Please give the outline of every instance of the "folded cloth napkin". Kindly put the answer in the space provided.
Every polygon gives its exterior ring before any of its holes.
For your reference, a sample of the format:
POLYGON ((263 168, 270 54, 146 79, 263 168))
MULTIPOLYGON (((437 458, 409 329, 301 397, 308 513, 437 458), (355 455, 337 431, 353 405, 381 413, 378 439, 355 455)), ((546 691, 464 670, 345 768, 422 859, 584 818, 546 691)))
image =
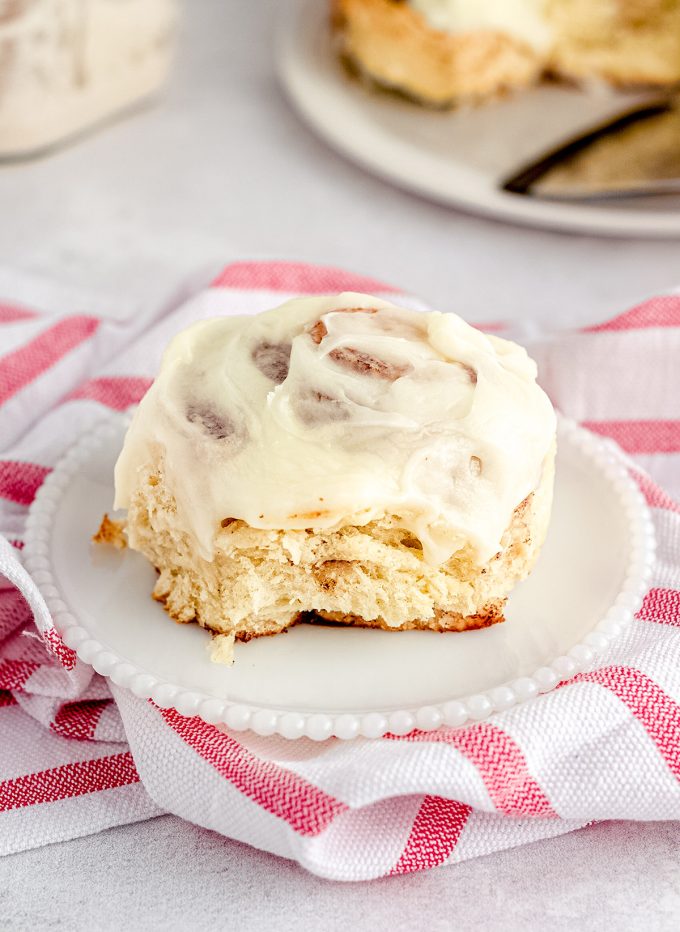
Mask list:
POLYGON ((149 385, 167 339, 190 322, 211 315, 260 311, 296 294, 366 291, 418 307, 418 302, 381 283, 333 269, 277 262, 228 265, 203 291, 169 313, 116 323, 103 319, 68 293, 6 274, 0 277, 0 516, 0 572, 5 575, 0 602, 0 852, 12 852, 169 811, 235 839, 297 861, 313 872, 332 879, 358 880, 425 869, 569 831, 599 819, 680 819, 680 507, 650 476, 680 494, 680 293, 653 298, 607 323, 577 331, 533 336, 530 349, 539 362, 542 382, 562 411, 618 443, 653 512, 659 553, 650 587, 636 621, 597 661, 597 666, 530 702, 460 728, 373 740, 311 742, 228 732, 142 700, 99 677, 59 640, 38 587, 21 565, 22 531, 27 508, 45 476, 75 438, 113 410, 122 410, 139 399, 149 385))

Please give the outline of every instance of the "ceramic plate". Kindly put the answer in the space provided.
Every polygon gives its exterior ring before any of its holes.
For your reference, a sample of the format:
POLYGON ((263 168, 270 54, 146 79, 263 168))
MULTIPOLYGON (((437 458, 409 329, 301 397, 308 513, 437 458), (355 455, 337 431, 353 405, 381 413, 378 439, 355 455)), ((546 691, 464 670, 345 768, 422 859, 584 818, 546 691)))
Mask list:
POLYGON ((123 441, 127 420, 118 414, 80 440, 50 474, 36 498, 27 521, 25 564, 41 587, 63 640, 97 671, 159 705, 235 728, 288 737, 370 737, 479 719, 553 688, 562 679, 590 666, 598 652, 619 636, 641 603, 653 557, 654 531, 645 502, 610 444, 560 419, 554 508, 547 540, 533 574, 509 598, 506 623, 465 633, 406 632, 300 625, 285 634, 236 645, 233 667, 211 663, 208 650, 209 634, 195 625, 176 625, 150 597, 156 573, 141 555, 90 543, 104 511, 111 510, 113 467, 123 441))
POLYGON ((620 236, 680 236, 680 197, 611 202, 607 205, 573 205, 553 203, 501 191, 498 183, 549 149, 644 98, 637 95, 586 92, 565 86, 547 85, 478 107, 441 112, 424 109, 399 97, 367 88, 347 76, 335 55, 329 28, 328 3, 323 0, 299 0, 281 16, 278 55, 279 74, 287 93, 305 120, 332 146, 366 168, 399 185, 446 204, 526 224, 620 236))

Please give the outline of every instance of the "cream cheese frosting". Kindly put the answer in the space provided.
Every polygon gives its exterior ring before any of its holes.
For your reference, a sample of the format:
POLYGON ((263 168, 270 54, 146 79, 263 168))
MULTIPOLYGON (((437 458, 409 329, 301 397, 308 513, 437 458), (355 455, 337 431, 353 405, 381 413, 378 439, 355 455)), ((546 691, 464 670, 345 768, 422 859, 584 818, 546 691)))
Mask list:
POLYGON ((545 50, 551 45, 552 31, 546 12, 546 0, 409 0, 410 5, 423 16, 432 28, 451 33, 467 33, 481 30, 502 32, 526 43, 537 50, 545 50))
POLYGON ((191 534, 202 557, 212 559, 215 533, 224 519, 237 518, 262 529, 324 529, 365 524, 384 515, 399 515, 401 524, 421 541, 425 560, 437 566, 470 543, 483 563, 497 553, 514 509, 536 488, 555 437, 555 415, 549 400, 536 382, 536 364, 514 343, 481 333, 453 314, 407 310, 363 294, 345 293, 333 296, 299 298, 256 316, 219 317, 198 323, 177 335, 166 350, 159 374, 135 414, 115 469, 116 508, 127 508, 143 468, 162 457, 165 483, 177 502, 177 524, 191 534))

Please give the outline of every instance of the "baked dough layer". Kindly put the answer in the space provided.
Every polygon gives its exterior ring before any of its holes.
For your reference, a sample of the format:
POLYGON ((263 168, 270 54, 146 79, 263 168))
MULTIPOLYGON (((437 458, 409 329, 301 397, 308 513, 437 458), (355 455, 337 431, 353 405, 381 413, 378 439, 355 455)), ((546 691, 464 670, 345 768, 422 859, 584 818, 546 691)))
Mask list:
POLYGON ((493 28, 457 32, 434 28, 419 11, 403 0, 332 0, 332 19, 341 55, 366 78, 436 108, 481 100, 535 84, 546 74, 578 82, 603 81, 618 87, 665 86, 680 82, 680 0, 545 0, 544 15, 552 37, 546 47, 537 47, 515 35, 493 28))
MULTIPOLYGON (((429 629, 444 631, 483 627, 503 621, 503 608, 509 591, 531 571, 544 539, 550 514, 554 469, 554 446, 546 459, 538 488, 516 507, 497 554, 480 566, 471 547, 464 547, 442 566, 427 564, 418 540, 400 525, 399 516, 387 515, 364 526, 349 525, 335 530, 273 530, 249 527, 244 521, 225 518, 215 532, 213 560, 199 557, 191 538, 178 523, 176 504, 166 485, 162 458, 145 468, 129 506, 126 531, 130 546, 144 554, 160 573, 152 595, 177 622, 195 622, 216 633, 233 634, 238 641, 277 633, 298 622, 318 619, 350 625, 379 627, 389 630, 429 629)), ((99 536, 106 541, 110 523, 106 518, 99 536)))
POLYGON ((341 53, 361 74, 383 86, 400 92, 430 106, 447 107, 456 103, 473 102, 507 91, 529 86, 539 79, 544 66, 541 54, 520 40, 496 31, 454 34, 431 28, 423 17, 407 3, 388 0, 334 0, 333 21, 341 53))

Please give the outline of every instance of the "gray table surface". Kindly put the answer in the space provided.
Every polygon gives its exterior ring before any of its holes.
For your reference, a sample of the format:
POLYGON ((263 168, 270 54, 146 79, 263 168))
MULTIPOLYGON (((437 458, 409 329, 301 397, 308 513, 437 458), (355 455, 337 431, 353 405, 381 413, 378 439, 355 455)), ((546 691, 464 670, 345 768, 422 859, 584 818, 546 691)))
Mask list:
POLYGON ((403 878, 388 878, 361 884, 332 883, 314 877, 295 865, 166 816, 145 823, 113 829, 98 835, 0 859, 0 926, 4 932, 50 929, 78 932, 134 930, 196 930, 296 930, 388 930, 506 932, 529 930, 608 932, 678 930, 680 895, 678 857, 680 826, 676 823, 607 823, 544 842, 403 878))
MULTIPOLYGON (((680 283, 679 242, 600 239, 514 227, 459 213, 399 191, 350 165, 316 138, 289 108, 276 82, 272 51, 275 17, 285 10, 285 1, 195 0, 187 4, 180 53, 171 84, 160 102, 50 157, 0 169, 0 263, 119 297, 110 313, 123 315, 144 303, 166 299, 182 276, 224 258, 268 256, 315 261, 362 271, 416 293, 440 309, 458 311, 471 320, 511 318, 561 327, 600 320, 649 294, 680 283)), ((402 929, 677 929, 680 925, 680 825, 672 823, 608 824, 426 874, 350 886, 320 881, 288 863, 167 817, 0 859, 0 929, 49 929, 402 929)))

